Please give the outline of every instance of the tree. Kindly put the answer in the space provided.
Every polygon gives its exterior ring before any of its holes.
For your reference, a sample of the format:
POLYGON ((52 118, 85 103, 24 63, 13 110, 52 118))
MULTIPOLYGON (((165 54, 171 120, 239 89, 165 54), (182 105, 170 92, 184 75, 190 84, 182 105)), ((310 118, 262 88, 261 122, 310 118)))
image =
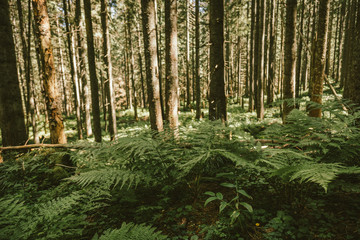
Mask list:
POLYGON ((271 1, 270 20, 270 33, 269 54, 269 73, 267 89, 267 104, 272 104, 274 99, 274 94, 275 76, 276 70, 275 72, 276 66, 276 31, 275 10, 276 3, 275 1, 271 1))
POLYGON ((151 128, 156 131, 163 131, 163 124, 160 99, 159 79, 158 77, 159 71, 158 67, 157 44, 156 38, 155 11, 155 4, 154 0, 141 0, 142 18, 143 27, 144 49, 145 53, 146 73, 146 77, 148 94, 149 110, 150 116, 151 128))
MULTIPOLYGON (((313 57, 314 61, 313 70, 311 74, 311 91, 310 100, 315 103, 322 104, 323 85, 326 57, 326 48, 329 18, 330 0, 320 0, 319 9, 319 16, 317 28, 317 39, 315 43, 315 48, 313 52, 313 57)), ((309 116, 321 118, 321 106, 317 106, 310 109, 309 116)))
POLYGON ((170 129, 176 129, 178 126, 178 107, 179 101, 178 90, 179 86, 178 75, 178 56, 177 52, 178 48, 177 33, 177 0, 170 0, 165 2, 165 56, 166 74, 165 91, 166 113, 166 118, 169 122, 170 129))
POLYGON ((117 131, 116 124, 115 98, 112 72, 111 49, 109 32, 108 21, 108 14, 107 5, 105 0, 101 0, 101 21, 103 36, 103 59, 106 69, 107 79, 105 82, 105 86, 106 96, 108 100, 109 123, 109 129, 111 141, 115 139, 115 135, 117 131))
POLYGON ((196 87, 196 119, 200 120, 201 116, 201 110, 200 106, 201 102, 201 98, 200 77, 200 52, 199 54, 200 48, 200 29, 199 8, 199 0, 195 0, 195 67, 196 87))
POLYGON ((223 52, 224 36, 224 29, 223 25, 224 21, 224 4, 223 0, 218 1, 214 0, 210 0, 209 4, 210 14, 210 26, 209 24, 210 32, 210 83, 209 106, 209 119, 212 120, 220 119, 224 122, 227 121, 226 102, 225 90, 224 73, 224 56, 223 52))
POLYGON ((283 107, 283 122, 286 122, 286 118, 287 116, 295 106, 294 104, 295 92, 295 82, 296 60, 296 27, 297 5, 297 0, 287 0, 286 5, 286 25, 285 29, 284 62, 284 73, 283 96, 284 100, 283 107))
POLYGON ((40 53, 42 65, 43 82, 43 86, 48 114, 49 118, 50 135, 51 143, 56 144, 62 144, 67 142, 64 129, 63 118, 61 112, 61 105, 57 87, 55 73, 56 75, 56 70, 54 64, 54 59, 51 41, 51 33, 48 13, 46 4, 46 0, 32 0, 34 15, 36 29, 40 44, 40 53))
POLYGON ((93 123, 93 127, 95 139, 96 142, 101 142, 101 132, 100 117, 99 96, 99 92, 98 81, 96 73, 95 55, 93 35, 93 31, 91 13, 91 4, 90 0, 84 0, 85 20, 86 25, 87 45, 87 49, 89 69, 90 73, 91 93, 92 107, 93 123))
POLYGON ((13 33, 11 25, 8 1, 0 1, 0 53, 0 74, 1 78, 0 83, 0 125, 2 137, 2 142, 3 146, 21 145, 25 143, 27 139, 26 129, 25 125, 23 107, 22 108, 21 95, 16 65, 15 48, 13 38, 13 33))

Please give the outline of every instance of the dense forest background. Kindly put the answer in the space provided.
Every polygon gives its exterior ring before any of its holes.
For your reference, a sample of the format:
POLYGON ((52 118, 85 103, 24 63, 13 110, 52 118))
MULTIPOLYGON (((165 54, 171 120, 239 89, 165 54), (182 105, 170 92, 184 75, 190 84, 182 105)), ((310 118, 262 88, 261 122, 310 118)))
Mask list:
POLYGON ((359 239, 359 164, 360 134, 359 129, 360 81, 360 0, 181 0, 92 0, 0 0, 0 127, 1 131, 0 198, 0 239, 359 239))

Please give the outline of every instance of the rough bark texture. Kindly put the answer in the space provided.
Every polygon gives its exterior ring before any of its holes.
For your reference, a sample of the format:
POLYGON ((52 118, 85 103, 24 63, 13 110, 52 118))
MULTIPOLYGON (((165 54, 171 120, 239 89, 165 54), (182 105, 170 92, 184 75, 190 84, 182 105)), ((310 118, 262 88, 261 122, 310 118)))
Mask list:
POLYGON ((267 104, 269 104, 273 103, 274 99, 274 90, 276 67, 276 35, 275 14, 275 10, 276 2, 271 0, 270 26, 270 30, 269 57, 269 74, 267 88, 267 104))
POLYGON ((34 13, 35 25, 37 30, 38 36, 40 43, 40 54, 42 63, 43 81, 43 86, 49 119, 50 135, 51 143, 56 144, 62 144, 67 142, 64 130, 63 118, 61 112, 61 106, 60 99, 58 95, 56 80, 56 70, 54 64, 54 59, 51 41, 51 33, 48 13, 47 11, 46 0, 32 0, 34 13))
MULTIPOLYGON (((311 76, 311 95, 310 100, 315 103, 322 104, 323 85, 324 77, 325 66, 326 56, 326 49, 328 26, 329 18, 330 0, 320 0, 318 25, 317 32, 317 39, 315 49, 313 53, 314 61, 313 70, 311 76)), ((321 107, 315 107, 310 110, 309 116, 321 118, 321 107)))
POLYGON ((258 64, 257 71, 256 86, 257 84, 256 93, 256 106, 257 118, 262 120, 264 117, 264 79, 265 71, 264 73, 265 66, 264 68, 265 58, 265 30, 266 0, 260 0, 258 5, 259 5, 259 14, 258 31, 258 49, 257 54, 258 64))
POLYGON ((255 61, 254 53, 255 41, 255 37, 256 17, 257 9, 255 0, 252 0, 251 5, 251 19, 250 48, 250 58, 249 77, 249 106, 248 111, 252 112, 254 109, 254 83, 255 73, 254 69, 255 61))
POLYGON ((297 0, 287 0, 286 5, 286 25, 285 29, 284 62, 284 73, 283 96, 284 101, 283 106, 283 113, 282 117, 284 123, 287 117, 291 110, 295 107, 294 103, 295 93, 295 82, 296 60, 296 27, 297 5, 297 0))
POLYGON ((22 107, 21 96, 18 78, 16 64, 15 48, 13 38, 13 32, 11 26, 8 1, 0 1, 0 76, 0 125, 2 137, 2 145, 5 146, 20 145, 24 144, 27 139, 24 117, 24 113, 22 107))
POLYGON ((189 2, 191 0, 186 0, 186 64, 185 62, 186 66, 186 108, 190 109, 191 105, 191 93, 190 91, 191 89, 190 84, 191 86, 190 73, 190 31, 189 27, 190 25, 190 21, 189 2))
MULTIPOLYGON (((296 75, 295 94, 295 98, 299 98, 300 94, 301 86, 301 75, 302 53, 303 39, 299 33, 298 41, 299 39, 298 47, 297 45, 296 62, 296 75)), ((300 7, 301 7, 300 20, 300 26, 299 26, 301 34, 303 34, 304 26, 303 28, 304 22, 304 17, 305 5, 304 0, 301 0, 300 7)), ((296 107, 299 108, 299 106, 297 103, 296 107)))
POLYGON ((108 18, 108 14, 107 5, 105 0, 101 0, 101 21, 103 36, 103 59, 106 69, 107 79, 105 82, 105 86, 106 96, 108 100, 109 125, 109 131, 111 140, 115 140, 115 135, 117 131, 116 122, 115 99, 113 79, 112 72, 111 49, 110 39, 109 35, 108 18))
POLYGON ((200 48, 200 28, 199 9, 199 0, 195 0, 195 67, 196 87, 196 119, 200 120, 201 116, 201 110, 200 106, 201 102, 200 75, 200 52, 199 54, 200 48))
POLYGON ((210 83, 209 106, 209 119, 212 120, 220 119, 224 122, 227 121, 226 102, 225 90, 224 73, 224 55, 223 51, 224 37, 224 29, 223 25, 224 19, 224 5, 223 0, 210 0, 209 4, 210 12, 210 47, 210 83))
POLYGON ((142 15, 143 29, 144 47, 145 53, 146 73, 148 96, 149 108, 150 116, 151 128, 156 131, 163 131, 163 124, 161 108, 160 99, 160 94, 158 72, 157 44, 156 37, 155 14, 155 4, 154 0, 141 0, 142 15))
POLYGON ((165 96, 166 106, 166 118, 169 122, 170 129, 176 129, 179 123, 178 120, 178 109, 179 101, 178 90, 179 86, 178 75, 178 59, 177 48, 178 44, 177 37, 177 0, 170 0, 165 2, 165 47, 166 45, 165 54, 166 76, 166 92, 165 96))
POLYGON ((91 13, 91 5, 90 0, 84 0, 85 18, 86 25, 87 41, 87 45, 88 61, 90 74, 91 92, 92 105, 93 125, 94 134, 96 142, 101 142, 101 133, 100 116, 99 97, 99 93, 98 80, 96 74, 95 53, 94 48, 93 31, 91 13))
POLYGON ((139 46, 138 56, 139 70, 140 74, 141 86, 142 95, 143 107, 146 108, 147 104, 145 90, 144 84, 143 67, 142 57, 140 49, 141 49, 141 37, 139 23, 137 23, 138 41, 138 48, 139 46))
POLYGON ((82 90, 83 109, 84 111, 83 118, 85 121, 86 135, 88 137, 92 135, 91 116, 90 108, 91 102, 91 97, 89 91, 89 86, 88 81, 89 83, 88 75, 86 71, 85 61, 86 57, 83 34, 82 33, 82 29, 81 22, 82 24, 81 11, 81 0, 76 0, 75 21, 76 32, 77 40, 77 45, 79 60, 79 71, 81 80, 82 90))

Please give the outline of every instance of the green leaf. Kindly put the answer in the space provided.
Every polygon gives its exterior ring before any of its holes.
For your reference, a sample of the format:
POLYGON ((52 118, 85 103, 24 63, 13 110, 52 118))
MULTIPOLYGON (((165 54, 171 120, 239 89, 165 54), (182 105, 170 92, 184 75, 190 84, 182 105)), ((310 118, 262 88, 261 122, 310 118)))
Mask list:
POLYGON ((237 192, 246 197, 250 199, 254 199, 249 195, 243 190, 238 190, 237 192))
POLYGON ((236 188, 236 186, 234 184, 230 183, 221 183, 220 185, 224 187, 232 188, 236 188))
POLYGON ((223 196, 222 193, 218 192, 217 194, 216 192, 216 196, 219 200, 223 200, 223 196))
POLYGON ((227 207, 227 203, 223 201, 223 202, 220 203, 219 209, 219 213, 220 213, 227 207))
POLYGON ((206 191, 208 192, 205 192, 205 194, 211 196, 215 196, 215 193, 210 191, 206 191))
POLYGON ((218 200, 218 198, 214 196, 215 197, 210 197, 205 201, 204 206, 205 206, 212 201, 217 200, 218 200))
POLYGON ((245 202, 241 202, 239 203, 243 206, 251 213, 253 212, 253 209, 251 205, 245 202))

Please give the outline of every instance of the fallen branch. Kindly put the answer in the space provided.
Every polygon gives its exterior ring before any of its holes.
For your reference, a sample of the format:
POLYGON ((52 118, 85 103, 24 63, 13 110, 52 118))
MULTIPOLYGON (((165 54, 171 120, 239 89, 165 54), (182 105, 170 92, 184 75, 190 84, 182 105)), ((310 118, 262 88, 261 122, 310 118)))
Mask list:
POLYGON ((66 148, 75 149, 84 148, 84 146, 75 145, 65 144, 30 144, 28 145, 14 146, 0 147, 0 152, 4 150, 18 150, 25 149, 42 148, 66 148))

